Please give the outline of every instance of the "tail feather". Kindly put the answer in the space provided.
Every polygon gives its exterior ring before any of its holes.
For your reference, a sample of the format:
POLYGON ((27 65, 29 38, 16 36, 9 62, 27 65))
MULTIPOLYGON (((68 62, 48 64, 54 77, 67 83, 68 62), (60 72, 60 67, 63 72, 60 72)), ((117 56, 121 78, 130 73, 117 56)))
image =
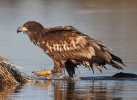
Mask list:
POLYGON ((112 61, 108 64, 114 67, 115 68, 121 70, 119 69, 123 70, 123 68, 114 62, 112 61))
POLYGON ((123 63, 122 59, 110 53, 112 57, 112 60, 116 61, 122 64, 122 65, 127 66, 123 63))

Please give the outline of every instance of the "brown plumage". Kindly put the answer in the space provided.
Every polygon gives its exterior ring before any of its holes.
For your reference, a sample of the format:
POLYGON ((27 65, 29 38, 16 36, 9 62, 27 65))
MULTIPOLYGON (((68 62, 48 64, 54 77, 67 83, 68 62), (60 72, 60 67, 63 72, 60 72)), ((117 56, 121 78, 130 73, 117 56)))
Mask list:
POLYGON ((103 67, 106 69, 105 65, 108 64, 115 68, 119 69, 123 69, 121 66, 116 63, 117 62, 123 65, 125 65, 124 64, 120 58, 110 53, 109 51, 112 51, 112 49, 101 42, 93 39, 86 35, 78 31, 78 30, 71 26, 59 26, 51 28, 44 28, 40 23, 33 21, 28 21, 22 26, 17 29, 17 33, 19 32, 23 32, 28 35, 31 41, 36 45, 42 49, 47 55, 53 59, 54 63, 54 68, 52 71, 52 73, 56 73, 57 72, 62 73, 62 69, 65 67, 70 77, 73 77, 73 74, 75 74, 75 67, 77 67, 77 65, 82 65, 89 68, 90 69, 94 72, 94 66, 98 68, 100 71, 101 73, 103 67))

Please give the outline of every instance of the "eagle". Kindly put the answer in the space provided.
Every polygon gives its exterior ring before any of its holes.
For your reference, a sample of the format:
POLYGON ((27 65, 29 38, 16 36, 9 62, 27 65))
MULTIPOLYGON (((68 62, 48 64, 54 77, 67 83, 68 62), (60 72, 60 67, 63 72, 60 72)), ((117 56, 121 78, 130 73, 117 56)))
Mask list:
POLYGON ((54 67, 52 71, 53 75, 55 73, 59 73, 63 76, 62 72, 64 68, 65 68, 68 73, 69 77, 73 77, 75 73, 75 68, 79 65, 85 66, 94 72, 94 67, 97 67, 101 73, 103 68, 107 69, 105 65, 107 64, 117 69, 121 70, 124 69, 120 66, 122 65, 127 66, 123 63, 122 59, 115 55, 110 52, 113 51, 111 48, 100 41, 94 39, 89 37, 89 36, 79 31, 75 28, 71 26, 60 26, 48 28, 44 28, 43 25, 38 22, 34 21, 29 21, 24 24, 24 25, 17 28, 17 33, 22 32, 25 34, 27 34, 31 42, 32 42, 40 48, 51 58, 52 58, 54 63, 54 67))

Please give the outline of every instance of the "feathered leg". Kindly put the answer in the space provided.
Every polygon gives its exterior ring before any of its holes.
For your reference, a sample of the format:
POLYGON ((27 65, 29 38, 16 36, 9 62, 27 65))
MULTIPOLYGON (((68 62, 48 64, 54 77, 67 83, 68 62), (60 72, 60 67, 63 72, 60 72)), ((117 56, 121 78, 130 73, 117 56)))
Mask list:
POLYGON ((73 77, 73 76, 75 73, 75 67, 77 67, 77 65, 72 63, 73 62, 68 61, 65 63, 65 67, 68 73, 69 77, 73 77))
POLYGON ((52 71, 53 74, 58 72, 59 73, 62 75, 62 71, 65 66, 65 62, 64 61, 60 61, 54 60, 54 69, 52 71))

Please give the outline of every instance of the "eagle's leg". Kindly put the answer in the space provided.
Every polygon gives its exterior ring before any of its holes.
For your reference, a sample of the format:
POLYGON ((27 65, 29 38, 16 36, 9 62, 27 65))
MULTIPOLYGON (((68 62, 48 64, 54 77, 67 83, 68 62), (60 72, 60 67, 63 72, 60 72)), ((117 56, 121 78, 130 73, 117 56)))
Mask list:
POLYGON ((52 74, 59 73, 62 75, 62 71, 65 66, 65 62, 57 60, 54 60, 54 69, 52 70, 52 74))
POLYGON ((73 76, 75 73, 75 67, 77 67, 77 65, 76 65, 71 62, 67 60, 65 64, 65 67, 68 73, 69 77, 73 77, 73 76))

